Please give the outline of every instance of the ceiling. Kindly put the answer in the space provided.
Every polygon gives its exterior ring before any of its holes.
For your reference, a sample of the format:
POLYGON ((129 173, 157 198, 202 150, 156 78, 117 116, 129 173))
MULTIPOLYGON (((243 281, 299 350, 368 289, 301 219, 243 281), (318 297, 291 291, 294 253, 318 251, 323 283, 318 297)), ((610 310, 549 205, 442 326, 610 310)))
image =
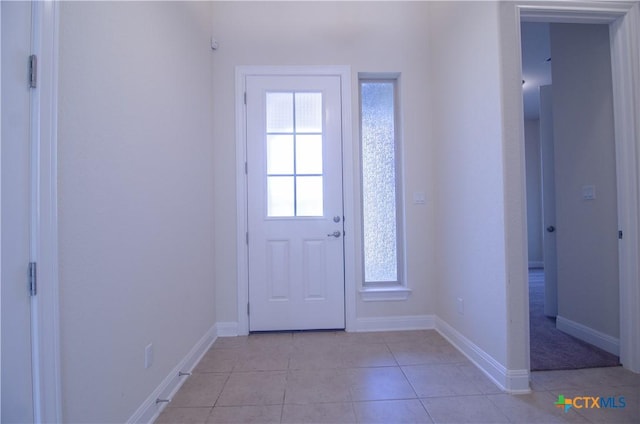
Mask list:
POLYGON ((524 82, 523 87, 524 115, 526 119, 539 119, 539 87, 545 85, 551 84, 551 62, 547 61, 551 55, 550 50, 549 23, 525 22, 521 23, 522 59, 523 78, 524 82))

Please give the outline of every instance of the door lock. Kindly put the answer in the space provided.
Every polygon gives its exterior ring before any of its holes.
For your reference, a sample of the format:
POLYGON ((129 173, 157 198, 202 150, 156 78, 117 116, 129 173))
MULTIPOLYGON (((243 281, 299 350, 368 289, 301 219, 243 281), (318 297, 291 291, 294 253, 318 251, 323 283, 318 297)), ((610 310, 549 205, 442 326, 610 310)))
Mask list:
POLYGON ((334 232, 327 235, 328 237, 332 237, 339 238, 341 236, 341 232, 337 230, 335 231, 334 232))

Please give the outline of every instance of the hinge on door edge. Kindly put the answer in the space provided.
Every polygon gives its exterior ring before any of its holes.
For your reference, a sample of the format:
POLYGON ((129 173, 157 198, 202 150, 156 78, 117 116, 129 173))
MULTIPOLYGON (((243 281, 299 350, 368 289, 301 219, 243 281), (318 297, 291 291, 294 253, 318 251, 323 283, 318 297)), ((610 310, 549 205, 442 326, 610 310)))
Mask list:
POLYGON ((30 262, 29 265, 29 284, 30 296, 35 296, 37 293, 37 266, 36 262, 30 262))
POLYGON ((247 102, 247 94, 248 93, 244 92, 244 103, 246 106, 247 102))
POLYGON ((250 305, 251 304, 247 303, 247 314, 249 317, 250 313, 250 305))
POLYGON ((246 233, 246 243, 248 246, 249 242, 249 235, 247 231, 246 233))
POLYGON ((623 239, 623 232, 624 231, 620 230, 618 232, 618 239, 623 239))
POLYGON ((37 86, 37 56, 34 54, 29 56, 29 87, 32 88, 36 88, 37 86))

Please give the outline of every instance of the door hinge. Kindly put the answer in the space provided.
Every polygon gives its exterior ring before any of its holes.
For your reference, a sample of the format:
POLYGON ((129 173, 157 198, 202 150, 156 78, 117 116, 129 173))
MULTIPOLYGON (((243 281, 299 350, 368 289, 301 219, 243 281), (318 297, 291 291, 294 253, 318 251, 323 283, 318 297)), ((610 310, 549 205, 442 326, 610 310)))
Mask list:
POLYGON ((36 88, 37 86, 37 57, 35 54, 29 56, 29 87, 32 88, 36 88))
POLYGON ((243 100, 245 105, 247 104, 247 94, 248 93, 244 92, 244 96, 243 100))
POLYGON ((246 235, 245 239, 246 237, 246 243, 248 246, 249 242, 249 235, 247 231, 245 235, 246 235))
POLYGON ((623 239, 623 232, 624 231, 620 230, 618 232, 618 239, 623 239))
POLYGON ((244 166, 245 170, 245 174, 248 175, 248 162, 245 162, 244 166))
POLYGON ((37 293, 37 266, 36 262, 30 262, 29 265, 29 284, 30 296, 35 296, 37 293))
POLYGON ((250 313, 250 305, 251 304, 247 303, 247 314, 249 317, 250 313))

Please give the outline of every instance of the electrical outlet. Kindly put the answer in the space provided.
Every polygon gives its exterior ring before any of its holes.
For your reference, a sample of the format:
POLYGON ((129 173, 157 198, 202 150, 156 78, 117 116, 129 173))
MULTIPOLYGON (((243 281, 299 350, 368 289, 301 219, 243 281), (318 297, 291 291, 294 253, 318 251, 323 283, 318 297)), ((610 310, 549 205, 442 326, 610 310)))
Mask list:
POLYGON ((145 369, 149 368, 152 366, 154 357, 153 344, 151 343, 145 347, 144 365, 145 369))
POLYGON ((458 297, 456 302, 457 310, 458 314, 463 315, 464 315, 464 301, 462 298, 458 297))

